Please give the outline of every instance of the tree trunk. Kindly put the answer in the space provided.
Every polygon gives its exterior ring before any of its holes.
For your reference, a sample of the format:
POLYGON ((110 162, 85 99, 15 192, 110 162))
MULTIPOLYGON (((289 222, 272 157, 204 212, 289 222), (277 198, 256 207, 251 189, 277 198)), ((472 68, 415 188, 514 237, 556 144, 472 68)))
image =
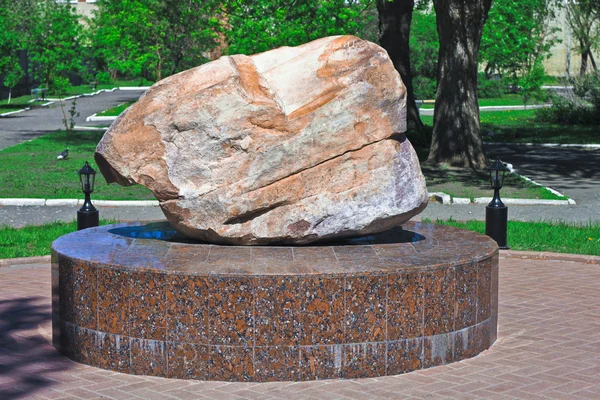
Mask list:
POLYGON ((10 104, 11 102, 12 87, 9 87, 9 92, 7 104, 10 104))
POLYGON ((586 73, 587 69, 588 53, 589 50, 586 50, 581 52, 581 58, 580 71, 579 73, 580 77, 584 77, 586 73))
POLYGON ((491 4, 491 0, 434 0, 440 45, 437 75, 438 84, 434 114, 434 125, 432 141, 428 162, 434 164, 444 163, 455 166, 479 169, 486 167, 487 162, 480 134, 479 111, 477 91, 478 53, 483 29, 491 4))
POLYGON ((412 76, 409 53, 409 38, 412 15, 414 4, 414 0, 377 0, 377 7, 379 15, 379 40, 381 45, 388 53, 393 63, 395 68, 400 74, 403 82, 407 90, 407 124, 410 129, 421 129, 423 124, 420 118, 418 109, 416 105, 412 83, 412 76))

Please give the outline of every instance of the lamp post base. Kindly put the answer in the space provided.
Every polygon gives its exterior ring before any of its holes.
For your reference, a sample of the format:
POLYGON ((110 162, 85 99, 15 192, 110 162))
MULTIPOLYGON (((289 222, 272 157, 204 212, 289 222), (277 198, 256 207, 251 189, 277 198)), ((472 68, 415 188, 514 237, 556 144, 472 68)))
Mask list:
POLYGON ((77 215, 77 230, 80 230, 92 227, 96 227, 99 226, 99 210, 85 211, 78 210, 77 215))
POLYGON ((504 206, 486 206, 486 227, 485 234, 493 239, 497 242, 499 248, 505 250, 510 248, 507 244, 507 231, 508 211, 508 207, 504 206))

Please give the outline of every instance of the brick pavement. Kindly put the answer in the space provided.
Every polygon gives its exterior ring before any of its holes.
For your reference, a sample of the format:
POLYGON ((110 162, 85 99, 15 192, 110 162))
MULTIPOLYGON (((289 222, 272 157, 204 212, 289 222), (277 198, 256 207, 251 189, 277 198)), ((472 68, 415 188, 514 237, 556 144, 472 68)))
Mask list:
POLYGON ((127 375, 98 369, 75 363, 59 355, 51 345, 50 296, 50 269, 48 264, 34 264, 0 268, 0 398, 71 399, 278 399, 402 399, 406 398, 461 399, 600 399, 600 265, 556 260, 530 260, 501 258, 500 273, 500 296, 499 339, 491 349, 472 359, 403 375, 371 379, 265 383, 236 383, 188 381, 127 375))

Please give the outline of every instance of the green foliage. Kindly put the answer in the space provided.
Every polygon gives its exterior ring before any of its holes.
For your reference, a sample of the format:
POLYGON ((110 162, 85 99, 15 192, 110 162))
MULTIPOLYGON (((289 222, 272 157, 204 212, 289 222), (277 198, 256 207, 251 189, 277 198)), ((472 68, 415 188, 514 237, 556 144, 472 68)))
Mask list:
POLYGON ((554 104, 553 107, 538 110, 536 117, 537 121, 554 123, 566 125, 586 125, 595 126, 600 123, 600 87, 597 78, 590 75, 573 79, 569 82, 573 85, 573 90, 562 96, 556 96, 552 98, 554 104))
POLYGON ((17 55, 17 51, 23 48, 23 36, 18 33, 18 20, 16 10, 12 9, 9 4, 5 4, 7 0, 0 0, 0 76, 4 74, 4 85, 11 89, 19 82, 23 74, 17 55))
MULTIPOLYGON (((507 232, 507 241, 512 250, 531 251, 543 251, 575 254, 600 255, 600 223, 591 223, 582 226, 564 223, 508 221, 507 232)), ((436 223, 474 231, 484 234, 485 230, 485 221, 475 221, 461 222, 450 219, 448 220, 437 220, 436 223)))
POLYGON ((497 73, 503 75, 508 84, 512 86, 514 90, 521 88, 525 105, 533 97, 537 95, 540 87, 544 80, 543 61, 550 56, 550 48, 559 41, 553 35, 560 29, 549 26, 561 4, 559 0, 534 0, 522 1, 498 0, 493 3, 484 31, 479 54, 480 62, 486 63, 486 75, 497 73))
POLYGON ((281 46, 296 46, 325 36, 349 34, 361 37, 366 31, 369 24, 373 19, 373 1, 363 0, 259 0, 249 2, 242 0, 231 0, 226 2, 223 10, 226 17, 228 28, 226 34, 229 45, 227 52, 231 54, 252 54, 272 49, 281 46))
POLYGON ((90 23, 90 42, 94 44, 94 54, 101 68, 105 68, 111 71, 113 80, 116 76, 117 72, 131 76, 139 76, 143 74, 149 79, 158 80, 164 77, 206 62, 208 53, 217 46, 217 35, 221 28, 217 8, 220 2, 209 0, 101 0, 97 3, 98 9, 90 23))
MULTIPOLYGON (((577 44, 577 49, 582 57, 580 72, 581 77, 586 73, 588 57, 594 63, 592 49, 600 49, 600 0, 579 0, 577 1, 568 1, 566 6, 567 14, 567 20, 577 44)), ((597 75, 598 72, 595 65, 593 66, 597 75)))
POLYGON ((430 9, 421 6, 417 6, 413 13, 410 36, 410 50, 411 68, 413 75, 413 85, 416 99, 431 99, 435 98, 437 81, 436 82, 439 45, 439 40, 437 30, 435 13, 430 9))
POLYGON ((493 77, 489 80, 484 73, 480 73, 478 76, 478 97, 482 99, 501 98, 503 95, 506 89, 504 82, 498 77, 493 77))
POLYGON ((83 49, 81 42, 82 28, 72 6, 67 2, 59 2, 52 0, 43 0, 38 2, 33 15, 29 16, 32 22, 28 49, 31 63, 34 67, 33 72, 35 77, 41 81, 41 85, 48 88, 51 93, 63 93, 69 85, 68 77, 72 73, 80 71, 82 66, 82 55, 83 49))

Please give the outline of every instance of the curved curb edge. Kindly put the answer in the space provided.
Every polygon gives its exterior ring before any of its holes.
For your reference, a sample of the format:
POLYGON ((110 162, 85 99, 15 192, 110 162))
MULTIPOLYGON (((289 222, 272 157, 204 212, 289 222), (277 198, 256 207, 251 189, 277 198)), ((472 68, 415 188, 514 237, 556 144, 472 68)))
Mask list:
POLYGON ((546 252, 523 251, 507 250, 500 250, 500 257, 514 259, 550 260, 561 261, 570 261, 588 264, 595 264, 600 265, 600 256, 585 255, 564 253, 546 252))
POLYGON ((18 258, 0 259, 0 268, 3 268, 11 266, 29 264, 47 263, 51 262, 51 258, 50 254, 45 256, 23 257, 18 258))

